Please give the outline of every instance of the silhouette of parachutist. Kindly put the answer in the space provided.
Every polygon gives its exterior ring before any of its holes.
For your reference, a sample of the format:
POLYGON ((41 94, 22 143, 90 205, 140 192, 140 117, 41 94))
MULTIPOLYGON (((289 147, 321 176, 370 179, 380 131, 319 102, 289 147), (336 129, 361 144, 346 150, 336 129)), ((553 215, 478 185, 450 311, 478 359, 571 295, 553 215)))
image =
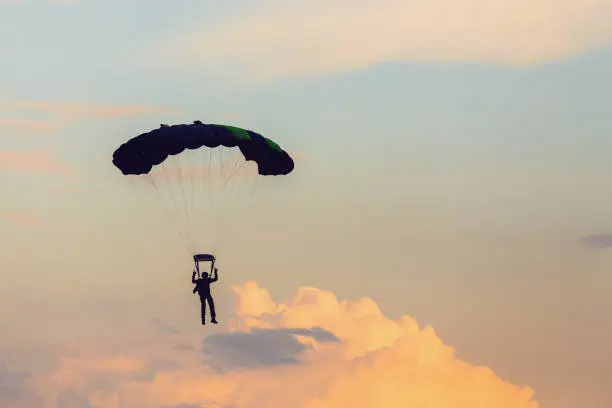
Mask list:
POLYGON ((196 285, 193 290, 194 295, 197 291, 199 295, 201 304, 201 321, 203 326, 205 324, 206 304, 207 301, 210 308, 211 318, 211 323, 217 324, 214 302, 210 290, 210 283, 216 282, 218 279, 218 272, 217 268, 214 268, 214 277, 210 278, 207 272, 203 272, 200 279, 195 279, 196 272, 194 269, 192 276, 192 282, 196 285))

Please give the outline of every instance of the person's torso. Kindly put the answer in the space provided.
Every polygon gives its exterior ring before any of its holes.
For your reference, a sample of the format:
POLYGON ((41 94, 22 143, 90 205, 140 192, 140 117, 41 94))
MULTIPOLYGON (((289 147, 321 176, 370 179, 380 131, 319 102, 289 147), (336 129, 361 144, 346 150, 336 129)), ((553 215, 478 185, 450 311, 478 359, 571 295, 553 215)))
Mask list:
POLYGON ((208 279, 206 279, 202 278, 197 281, 198 291, 200 293, 209 293, 210 291, 210 283, 208 279))

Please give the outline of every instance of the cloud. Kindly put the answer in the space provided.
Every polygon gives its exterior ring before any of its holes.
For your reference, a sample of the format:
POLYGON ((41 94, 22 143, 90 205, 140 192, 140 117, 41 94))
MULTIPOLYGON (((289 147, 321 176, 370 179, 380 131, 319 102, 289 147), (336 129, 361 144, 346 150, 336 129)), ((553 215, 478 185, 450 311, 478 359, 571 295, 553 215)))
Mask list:
POLYGON ((0 400, 9 398, 20 394, 24 392, 27 388, 24 374, 20 373, 13 372, 8 369, 4 363, 0 363, 0 400))
POLYGON ((57 406, 64 408, 96 408, 89 403, 87 396, 78 393, 73 390, 68 389, 63 391, 59 393, 57 400, 57 406))
POLYGON ((299 341, 295 336, 306 336, 322 342, 339 341, 333 334, 320 328, 310 329, 294 329, 285 328, 281 329, 253 329, 253 331, 221 334, 213 334, 207 337, 204 344, 203 352, 207 358, 206 362, 219 370, 246 368, 256 368, 284 364, 293 364, 298 362, 298 356, 307 350, 308 346, 299 341))
POLYGON ((377 1, 357 0, 300 0, 296 1, 269 0, 258 2, 252 9, 233 14, 228 20, 196 28, 154 47, 159 60, 176 62, 175 56, 190 64, 199 63, 206 67, 215 67, 221 72, 240 69, 244 74, 267 78, 277 76, 335 72, 370 67, 382 62, 407 61, 476 61, 523 66, 559 59, 609 44, 612 40, 612 27, 609 23, 612 7, 611 0, 544 0, 536 2, 525 0, 510 2, 483 0, 415 0, 381 0, 377 1))
POLYGON ((38 133, 49 132, 54 131, 60 128, 60 124, 51 122, 29 120, 21 119, 8 119, 0 118, 0 129, 4 131, 27 134, 28 133, 38 133))
POLYGON ((34 406, 38 406, 41 402, 35 392, 30 386, 28 379, 29 376, 24 373, 14 371, 8 368, 5 363, 0 362, 0 405, 4 408, 17 408, 34 406))
POLYGON ((42 224, 42 220, 30 214, 25 213, 21 212, 14 212, 0 211, 0 218, 6 219, 20 223, 29 227, 37 227, 42 224))
POLYGON ((79 103, 64 103, 49 101, 13 101, 5 104, 5 109, 9 109, 22 111, 27 110, 47 112, 64 118, 77 119, 105 119, 122 117, 165 114, 175 114, 181 112, 177 110, 147 105, 110 105, 79 103))
POLYGON ((597 235, 591 235, 581 238, 581 244, 585 247, 591 248, 600 249, 612 248, 612 234, 601 234, 597 235))
POLYGON ((148 105, 113 105, 78 103, 66 103, 47 101, 3 100, 0 104, 0 130, 18 133, 40 133, 54 131, 65 127, 75 122, 83 120, 92 120, 154 115, 171 115, 181 113, 178 110, 148 105), (32 116, 36 117, 43 116, 47 120, 31 119, 32 116))
MULTIPOLYGON (((287 302, 279 303, 254 281, 233 288, 236 294, 236 314, 221 326, 203 330, 197 325, 179 335, 185 344, 204 344, 204 355, 242 366, 241 370, 219 371, 201 359, 202 348, 177 350, 173 346, 176 336, 156 336, 154 327, 145 344, 126 333, 132 340, 126 343, 105 340, 95 344, 76 344, 51 372, 38 374, 33 379, 36 393, 45 399, 40 408, 58 408, 60 399, 85 406, 134 408, 147 407, 207 407, 266 408, 289 407, 320 408, 335 407, 376 408, 414 407, 467 408, 478 406, 501 408, 539 408, 530 388, 513 385, 497 376, 491 369, 470 364, 457 358, 452 348, 444 344, 431 327, 421 328, 413 318, 406 316, 394 320, 384 316, 373 300, 365 298, 356 301, 340 300, 332 293, 304 286, 287 302), (276 364, 281 360, 295 360, 299 355, 299 364, 276 364), (221 331, 208 335, 209 330, 221 331)), ((129 331, 130 327, 122 327, 115 335, 129 331)))
POLYGON ((73 170, 67 166, 59 164, 53 159, 49 153, 41 151, 22 151, 0 150, 0 172, 8 170, 19 170, 40 173, 67 174, 74 174, 73 170))

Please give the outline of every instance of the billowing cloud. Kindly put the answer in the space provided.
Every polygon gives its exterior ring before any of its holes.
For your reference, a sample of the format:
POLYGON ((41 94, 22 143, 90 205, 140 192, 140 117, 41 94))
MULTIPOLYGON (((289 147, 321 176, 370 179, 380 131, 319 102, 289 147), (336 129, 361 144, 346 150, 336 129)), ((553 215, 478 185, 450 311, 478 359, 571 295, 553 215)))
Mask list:
POLYGON ((0 172, 8 170, 16 170, 40 173, 73 174, 73 170, 67 166, 57 163, 49 153, 42 151, 27 151, 5 150, 0 150, 0 172))
POLYGON ((332 293, 309 287, 301 288, 287 303, 279 303, 254 281, 234 288, 237 298, 235 318, 228 318, 219 326, 202 328, 198 325, 179 334, 155 320, 146 345, 132 337, 131 343, 103 341, 98 344, 77 344, 50 373, 35 375, 28 384, 45 401, 37 406, 44 408, 57 408, 74 404, 103 408, 217 407, 256 408, 300 407, 305 408, 348 407, 362 408, 395 407, 470 408, 481 406, 500 408, 539 408, 530 388, 513 385, 497 376, 491 369, 472 365, 457 358, 452 348, 444 344, 431 327, 421 328, 413 318, 406 316, 393 320, 383 315, 374 301, 364 298, 357 301, 340 300, 332 293), (210 364, 211 358, 240 365, 241 370, 218 370, 210 364), (294 359, 292 364, 270 364, 284 359, 294 359), (196 346, 176 348, 177 335, 185 345, 196 346))
POLYGON ((541 1, 519 0, 511 2, 483 0, 456 1, 452 0, 380 0, 376 1, 360 0, 302 0, 289 2, 280 0, 265 0, 254 3, 254 8, 234 14, 225 21, 205 25, 156 47, 162 60, 176 62, 168 56, 182 57, 190 64, 199 62, 207 67, 216 66, 221 70, 227 70, 227 64, 233 64, 232 70, 243 70, 243 73, 262 77, 330 72, 367 67, 386 61, 479 61, 516 65, 530 65, 558 59, 608 44, 612 41, 612 0, 593 0, 541 1))

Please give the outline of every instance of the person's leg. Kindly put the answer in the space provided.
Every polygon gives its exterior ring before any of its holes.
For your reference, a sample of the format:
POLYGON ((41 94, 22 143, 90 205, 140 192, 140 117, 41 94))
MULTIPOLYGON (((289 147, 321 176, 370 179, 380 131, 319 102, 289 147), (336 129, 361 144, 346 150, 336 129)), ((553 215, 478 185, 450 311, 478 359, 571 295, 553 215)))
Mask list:
POLYGON ((207 297, 208 303, 210 308, 211 316, 211 321, 214 322, 216 321, 216 314, 215 310, 214 301, 210 293, 207 297))
POLYGON ((206 306, 206 299, 203 297, 200 298, 201 304, 201 320, 202 324, 205 324, 206 306))

